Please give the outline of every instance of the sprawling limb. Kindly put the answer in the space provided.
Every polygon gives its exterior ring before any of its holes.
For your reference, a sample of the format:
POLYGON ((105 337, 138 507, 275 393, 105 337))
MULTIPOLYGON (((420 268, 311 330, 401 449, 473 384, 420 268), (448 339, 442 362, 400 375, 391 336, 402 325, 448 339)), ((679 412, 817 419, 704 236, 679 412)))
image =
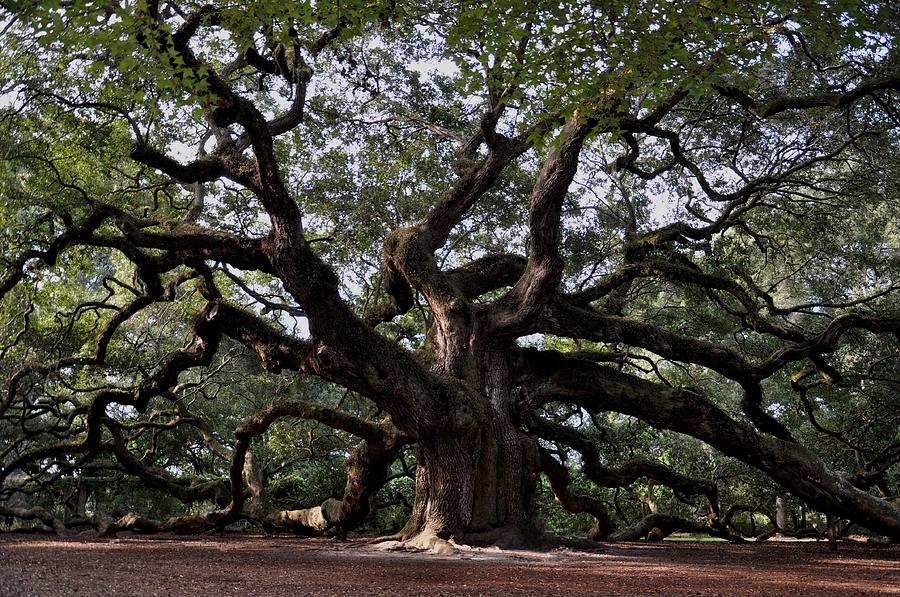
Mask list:
MULTIPOLYGON (((260 435, 277 419, 289 416, 315 420, 337 429, 342 429, 362 439, 347 461, 348 478, 342 501, 328 500, 320 506, 304 510, 256 513, 262 515, 265 523, 281 526, 307 528, 319 531, 336 526, 340 532, 346 532, 359 524, 369 512, 371 498, 386 482, 390 466, 396 459, 400 449, 410 440, 389 422, 371 423, 338 410, 296 400, 276 402, 243 423, 235 431, 236 442, 231 467, 232 471, 243 471, 250 443, 254 437, 260 435)), ((232 483, 236 481, 233 474, 232 483)))
POLYGON ((827 92, 808 95, 781 95, 762 101, 755 99, 744 91, 734 86, 716 86, 716 90, 724 96, 732 100, 745 109, 762 118, 767 118, 789 110, 802 110, 817 107, 829 107, 839 109, 845 108, 864 97, 879 91, 900 89, 900 75, 892 73, 885 76, 869 78, 862 81, 852 89, 843 93, 833 92, 827 92))
POLYGON ((614 411, 635 416, 657 427, 681 432, 701 439, 727 455, 735 457, 762 470, 793 493, 820 510, 837 514, 895 539, 900 538, 900 510, 886 501, 855 488, 846 478, 828 469, 814 453, 802 446, 759 433, 747 425, 732 419, 703 395, 693 390, 663 386, 592 363, 569 358, 554 352, 521 351, 518 356, 517 368, 530 399, 537 403, 554 400, 575 403, 591 411, 614 411))
POLYGON ((568 469, 554 458, 547 450, 541 449, 541 472, 545 474, 548 480, 555 499, 562 507, 568 511, 576 514, 585 512, 591 514, 595 520, 595 524, 587 537, 591 539, 606 540, 613 529, 606 507, 601 500, 590 496, 580 495, 573 493, 570 487, 572 483, 568 469))
POLYGON ((58 534, 64 534, 67 528, 65 522, 55 517, 43 507, 11 507, 0 503, 0 515, 8 517, 18 518, 24 520, 37 520, 54 531, 58 534))
POLYGON ((424 409, 437 393, 452 391, 442 383, 435 389, 436 378, 411 356, 379 336, 369 333, 358 339, 362 344, 343 350, 317 340, 298 340, 277 330, 259 318, 220 300, 216 301, 209 306, 211 320, 218 328, 256 353, 263 367, 269 371, 294 370, 311 373, 359 392, 369 397, 389 411, 397 425, 414 420, 427 427, 430 416, 440 415, 424 409), (396 360, 380 360, 373 362, 368 358, 372 354, 387 354, 396 356, 396 360), (366 347, 377 352, 365 353, 366 347))
POLYGON ((157 489, 186 503, 204 500, 210 500, 223 505, 228 503, 229 495, 228 485, 220 481, 190 482, 181 479, 162 469, 147 466, 132 454, 127 448, 125 441, 125 436, 121 427, 111 419, 103 421, 113 437, 113 452, 117 461, 125 472, 139 478, 146 487, 157 489))
POLYGON ((708 368, 738 382, 751 382, 752 364, 737 351, 729 347, 704 340, 678 334, 661 327, 635 319, 604 314, 588 309, 579 309, 567 302, 557 301, 546 309, 541 318, 536 324, 534 331, 541 331, 565 337, 578 338, 596 342, 621 343, 646 349, 666 359, 694 363, 708 368))
POLYGON ((542 311, 553 297, 562 278, 563 264, 559 251, 559 245, 561 236, 560 223, 562 204, 577 170, 581 151, 588 136, 598 124, 595 119, 576 112, 568 121, 560 134, 561 139, 558 146, 549 154, 542 167, 532 190, 529 207, 529 227, 530 233, 527 264, 522 276, 508 294, 498 301, 493 310, 492 323, 498 333, 520 334, 524 325, 542 311))
MULTIPOLYGON (((358 525, 369 514, 371 497, 386 483, 390 466, 409 439, 387 421, 372 423, 338 410, 298 400, 277 401, 244 422, 235 431, 236 443, 230 454, 230 502, 225 509, 198 516, 182 516, 160 522, 131 513, 107 527, 106 535, 128 530, 139 532, 197 532, 220 527, 241 518, 256 521, 268 528, 283 528, 300 532, 317 533, 334 527, 342 534, 358 525), (249 447, 254 437, 261 435, 273 422, 284 417, 298 417, 317 421, 360 437, 362 441, 353 451, 347 462, 348 479, 342 500, 329 499, 320 505, 300 510, 271 510, 268 506, 264 487, 255 470, 249 447), (254 500, 247 508, 246 502, 245 479, 254 500)), ((147 470, 135 471, 140 466, 130 454, 118 454, 125 447, 117 446, 117 456, 134 472, 151 486, 167 489, 177 497, 190 489, 189 498, 207 485, 174 491, 172 485, 181 485, 173 479, 147 470)), ((121 440, 121 432, 113 435, 121 440)))
MULTIPOLYGON (((189 346, 170 353, 143 381, 130 389, 116 388, 106 388, 96 391, 86 414, 85 428, 82 437, 67 439, 63 441, 31 449, 10 460, 0 471, 0 483, 12 472, 30 462, 65 454, 93 454, 100 448, 103 422, 108 407, 113 404, 133 406, 139 411, 145 411, 151 399, 169 390, 177 384, 178 376, 188 368, 208 365, 216 352, 222 332, 211 325, 212 309, 202 309, 193 326, 194 340, 189 346)), ((101 354, 109 340, 108 336, 117 328, 112 324, 101 337, 101 354)), ((135 305, 142 306, 146 304, 139 299, 132 304, 132 309, 137 310, 135 305)), ((53 363, 53 369, 70 365, 53 363)))
POLYGON ((600 313, 590 309, 576 307, 566 302, 558 301, 546 309, 538 326, 541 330, 562 336, 592 340, 598 342, 620 342, 643 348, 667 359, 701 365, 739 383, 745 390, 746 397, 742 405, 746 413, 759 428, 787 440, 791 439, 789 433, 760 407, 762 397, 759 383, 790 363, 818 356, 834 350, 843 334, 852 329, 864 329, 873 333, 896 334, 900 323, 897 319, 857 314, 849 314, 834 318, 821 333, 800 340, 792 334, 793 342, 764 359, 754 362, 748 360, 733 348, 677 334, 642 321, 600 313))
POLYGON ((95 211, 80 224, 71 224, 66 232, 55 238, 46 250, 30 250, 25 252, 14 261, 0 279, 0 300, 25 277, 26 271, 26 265, 30 260, 37 259, 50 266, 54 265, 61 251, 91 235, 103 222, 106 215, 95 211))
POLYGON ((670 514, 658 513, 652 513, 642 519, 631 527, 613 534, 610 538, 615 541, 637 541, 645 538, 651 541, 660 541, 675 532, 700 533, 708 534, 726 539, 732 542, 743 542, 742 538, 732 534, 723 529, 709 527, 681 517, 670 514))
POLYGON ((558 424, 535 415, 530 415, 527 419, 528 428, 541 438, 561 443, 574 449, 582 455, 583 471, 596 485, 603 487, 626 487, 641 478, 646 478, 667 486, 684 495, 703 495, 708 499, 710 521, 715 523, 719 516, 718 490, 715 484, 709 481, 693 479, 678 473, 661 463, 642 459, 632 459, 615 468, 606 466, 601 463, 599 446, 583 434, 575 429, 558 424))
MULTIPOLYGON (((538 436, 573 448, 581 454, 582 470, 591 481, 600 487, 626 487, 640 478, 646 478, 670 487, 679 494, 688 495, 704 494, 708 500, 709 532, 721 533, 717 487, 711 482, 692 479, 676 472, 661 463, 647 460, 633 459, 616 468, 605 466, 601 463, 599 447, 579 431, 542 418, 536 415, 525 415, 529 429, 538 436)), ((605 506, 593 498, 574 496, 568 490, 568 473, 561 464, 545 461, 552 456, 542 452, 542 463, 558 502, 565 508, 573 512, 591 512, 595 517, 597 524, 590 537, 596 539, 607 539, 615 530, 606 513, 605 506)))

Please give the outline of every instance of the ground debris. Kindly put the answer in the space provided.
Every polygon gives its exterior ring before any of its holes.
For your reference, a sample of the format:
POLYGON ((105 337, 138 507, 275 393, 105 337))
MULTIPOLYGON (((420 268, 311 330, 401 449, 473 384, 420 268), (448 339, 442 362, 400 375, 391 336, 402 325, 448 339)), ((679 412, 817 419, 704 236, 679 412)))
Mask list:
POLYGON ((117 595, 238 595, 242 596, 390 594, 395 595, 469 595, 473 594, 536 595, 682 595, 900 595, 900 547, 845 543, 835 555, 823 543, 774 543, 735 545, 711 542, 608 543, 598 552, 566 548, 543 552, 482 548, 465 549, 449 556, 412 552, 384 552, 362 541, 231 535, 192 537, 122 535, 116 540, 83 537, 39 537, 11 534, 0 536, 0 596, 117 595))

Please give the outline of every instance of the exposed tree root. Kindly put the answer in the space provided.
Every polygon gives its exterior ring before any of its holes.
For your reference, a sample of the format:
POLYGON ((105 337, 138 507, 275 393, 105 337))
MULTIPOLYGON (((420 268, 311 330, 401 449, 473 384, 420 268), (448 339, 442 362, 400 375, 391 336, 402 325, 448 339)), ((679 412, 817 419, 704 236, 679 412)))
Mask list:
POLYGON ((378 549, 382 549, 388 551, 408 551, 421 552, 438 555, 450 555, 456 553, 460 550, 460 545, 451 539, 443 539, 429 531, 424 531, 408 539, 402 540, 388 540, 381 542, 375 544, 378 549))
POLYGON ((363 545, 372 545, 379 549, 390 551, 408 551, 443 555, 487 548, 507 550, 525 550, 542 552, 560 548, 568 548, 589 551, 602 549, 596 540, 562 537, 530 528, 503 527, 479 532, 473 532, 451 536, 445 539, 438 536, 432 531, 421 531, 410 534, 403 531, 390 535, 363 540, 363 545))

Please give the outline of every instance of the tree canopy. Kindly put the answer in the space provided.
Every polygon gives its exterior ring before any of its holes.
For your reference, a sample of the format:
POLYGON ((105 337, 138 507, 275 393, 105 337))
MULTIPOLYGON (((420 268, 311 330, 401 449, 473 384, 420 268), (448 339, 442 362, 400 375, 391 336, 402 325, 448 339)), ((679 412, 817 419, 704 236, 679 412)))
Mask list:
POLYGON ((0 329, 0 482, 0 513, 53 526, 91 523, 108 531, 199 531, 245 521, 268 528, 345 533, 368 523, 408 545, 534 541, 544 525, 563 527, 547 500, 590 517, 593 538, 628 538, 698 529, 736 540, 736 514, 791 495, 795 503, 900 540, 900 509, 892 501, 900 482, 900 61, 896 40, 900 17, 896 3, 817 0, 800 2, 516 1, 446 3, 358 0, 275 3, 32 0, 0 3, 0 329))

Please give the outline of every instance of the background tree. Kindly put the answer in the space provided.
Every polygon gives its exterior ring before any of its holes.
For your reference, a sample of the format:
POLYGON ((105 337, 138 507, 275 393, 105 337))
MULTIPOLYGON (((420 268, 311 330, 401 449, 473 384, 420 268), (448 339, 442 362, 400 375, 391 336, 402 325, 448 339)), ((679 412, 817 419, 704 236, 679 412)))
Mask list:
POLYGON ((897 417, 898 118, 897 9, 889 3, 577 2, 436 5, 398 2, 231 3, 155 2, 82 4, 43 1, 6 4, 3 20, 2 302, 5 391, 0 407, 0 478, 21 471, 31 493, 98 468, 118 471, 185 503, 218 503, 163 521, 130 514, 106 530, 200 530, 246 519, 268 526, 346 532, 369 517, 374 495, 389 481, 416 474, 410 516, 397 538, 422 547, 445 541, 521 542, 538 532, 535 496, 541 472, 561 505, 595 517, 594 537, 627 537, 698 528, 697 518, 662 514, 615 535, 610 500, 624 521, 636 518, 617 504, 618 488, 632 488, 652 513, 670 492, 695 504, 709 531, 730 537, 718 483, 735 486, 709 448, 757 469, 811 507, 899 539, 900 511, 890 503, 900 457, 897 417), (346 459, 344 496, 299 510, 278 503, 284 470, 312 472, 296 463, 305 458, 346 459), (593 484, 613 491, 584 495, 572 483, 573 465, 593 484))

